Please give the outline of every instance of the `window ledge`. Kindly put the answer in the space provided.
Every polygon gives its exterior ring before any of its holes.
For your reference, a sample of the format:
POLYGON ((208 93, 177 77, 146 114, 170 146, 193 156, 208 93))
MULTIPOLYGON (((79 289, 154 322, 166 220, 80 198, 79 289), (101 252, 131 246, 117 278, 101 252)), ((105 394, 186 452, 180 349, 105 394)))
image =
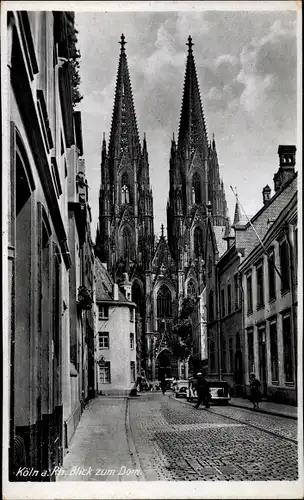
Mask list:
POLYGON ((275 302, 276 301, 276 297, 271 297, 273 298, 270 298, 268 303, 271 304, 275 302))
POLYGON ((253 314, 253 310, 249 310, 251 311, 247 311, 247 316, 251 316, 253 314))
POLYGON ((271 385, 276 386, 280 385, 279 384, 279 381, 271 381, 271 385))
POLYGON ((295 387, 295 386, 294 382, 287 382, 285 381, 284 385, 287 387, 295 387))
POLYGON ((281 296, 283 296, 290 292, 290 288, 286 289, 281 289, 281 296))
POLYGON ((256 310, 258 311, 265 308, 265 305, 263 304, 261 304, 257 306, 256 310))

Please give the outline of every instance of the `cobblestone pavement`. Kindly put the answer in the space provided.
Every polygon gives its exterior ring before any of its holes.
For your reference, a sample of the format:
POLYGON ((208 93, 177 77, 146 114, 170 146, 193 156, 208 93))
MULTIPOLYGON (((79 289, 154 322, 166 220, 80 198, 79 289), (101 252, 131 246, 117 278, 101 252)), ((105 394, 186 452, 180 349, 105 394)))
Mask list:
POLYGON ((185 404, 166 395, 149 393, 129 401, 129 418, 131 434, 143 473, 146 480, 223 480, 252 481, 279 480, 296 480, 298 476, 297 465, 297 444, 282 437, 293 438, 296 432, 292 425, 296 426, 296 422, 275 416, 261 415, 237 408, 212 407, 211 410, 194 409, 191 404, 185 404), (277 436, 264 431, 273 430, 275 427, 277 436))

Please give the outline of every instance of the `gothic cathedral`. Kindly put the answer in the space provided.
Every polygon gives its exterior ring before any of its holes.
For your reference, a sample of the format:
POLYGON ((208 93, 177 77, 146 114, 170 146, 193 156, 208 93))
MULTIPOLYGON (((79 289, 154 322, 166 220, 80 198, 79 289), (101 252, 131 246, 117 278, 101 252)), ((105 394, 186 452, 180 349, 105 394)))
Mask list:
POLYGON ((153 220, 153 197, 150 182, 146 136, 140 145, 126 54, 125 39, 122 34, 113 113, 108 150, 103 137, 101 157, 101 183, 99 201, 99 220, 96 237, 96 255, 104 262, 117 283, 128 281, 132 290, 132 299, 137 305, 137 339, 141 349, 141 367, 150 380, 157 380, 161 373, 167 376, 187 376, 188 368, 175 358, 170 350, 168 338, 184 298, 188 296, 200 297, 206 285, 206 236, 208 220, 225 231, 230 230, 223 182, 220 177, 215 141, 209 142, 201 101, 193 51, 193 44, 190 35, 187 42, 188 50, 179 129, 177 143, 173 135, 171 146, 169 177, 169 198, 167 206, 167 238, 162 224, 160 239, 155 244, 153 220))

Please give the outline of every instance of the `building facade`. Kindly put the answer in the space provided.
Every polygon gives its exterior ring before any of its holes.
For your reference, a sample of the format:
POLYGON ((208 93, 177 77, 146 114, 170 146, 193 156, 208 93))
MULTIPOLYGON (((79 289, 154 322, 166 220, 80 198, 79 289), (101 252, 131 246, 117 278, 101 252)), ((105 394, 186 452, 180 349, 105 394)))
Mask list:
POLYGON ((279 146, 280 168, 274 177, 275 193, 271 198, 269 186, 263 189, 264 206, 251 221, 254 225, 262 241, 260 245, 250 226, 236 226, 236 246, 246 249, 239 268, 242 276, 242 286, 244 293, 243 316, 244 320, 245 360, 244 380, 246 393, 248 393, 249 375, 253 371, 261 381, 263 397, 277 401, 292 404, 297 404, 297 309, 298 305, 297 292, 297 177, 295 171, 295 146, 279 146))
POLYGON ((137 374, 137 363, 136 320, 136 304, 132 302, 131 289, 133 284, 129 281, 127 273, 124 274, 124 280, 120 287, 112 279, 105 266, 96 257, 95 264, 96 296, 96 339, 95 343, 96 349, 95 353, 97 386, 98 394, 105 395, 110 394, 129 395, 136 384, 137 374))
POLYGON ((70 293, 69 276, 73 263, 70 251, 68 198, 70 182, 77 182, 70 173, 76 171, 76 164, 80 155, 79 142, 75 135, 76 119, 73 109, 71 76, 68 61, 72 44, 71 37, 75 31, 73 14, 66 12, 8 12, 7 25, 8 35, 7 74, 8 104, 7 142, 8 202, 8 266, 9 304, 8 327, 10 401, 8 410, 10 426, 9 455, 10 480, 25 480, 15 474, 20 466, 33 468, 38 474, 26 480, 50 481, 55 478, 45 472, 62 463, 67 441, 65 422, 72 410, 72 391, 70 356, 70 308, 73 298, 70 293))

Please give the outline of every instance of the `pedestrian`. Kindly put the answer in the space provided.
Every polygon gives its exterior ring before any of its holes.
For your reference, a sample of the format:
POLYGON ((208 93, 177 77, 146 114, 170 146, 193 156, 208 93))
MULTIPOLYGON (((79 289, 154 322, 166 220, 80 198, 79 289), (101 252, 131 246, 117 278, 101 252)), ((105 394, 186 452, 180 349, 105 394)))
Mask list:
POLYGON ((250 373, 249 379, 250 387, 250 401, 252 402, 254 411, 255 410, 259 410, 259 403, 261 399, 261 394, 260 390, 261 384, 259 380, 256 377, 254 373, 250 373))
POLYGON ((164 378, 163 380, 161 380, 160 384, 163 395, 165 395, 166 389, 166 382, 164 378))
POLYGON ((194 406, 197 410, 202 402, 203 403, 206 409, 207 408, 211 407, 209 403, 210 399, 209 385, 206 379, 200 371, 198 374, 197 372, 197 383, 196 388, 198 396, 198 400, 196 405, 194 406))

